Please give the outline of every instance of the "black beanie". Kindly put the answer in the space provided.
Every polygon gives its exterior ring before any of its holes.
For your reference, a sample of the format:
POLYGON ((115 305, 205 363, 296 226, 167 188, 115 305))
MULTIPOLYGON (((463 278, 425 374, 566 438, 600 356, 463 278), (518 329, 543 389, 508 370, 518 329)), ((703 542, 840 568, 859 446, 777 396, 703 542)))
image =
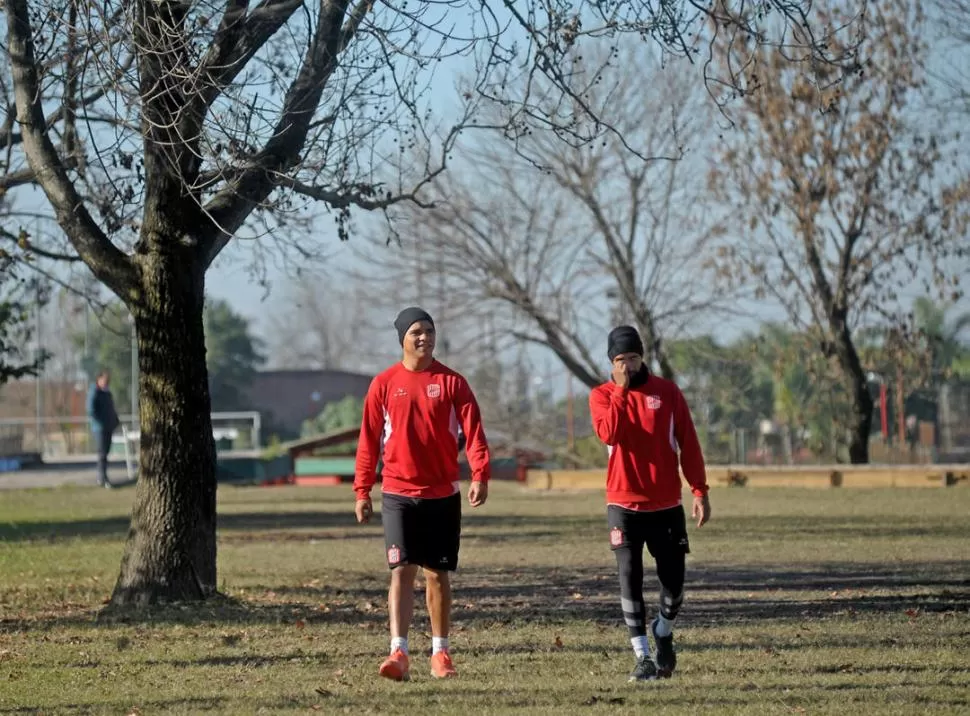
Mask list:
POLYGON ((629 353, 636 353, 642 357, 644 354, 644 347, 638 331, 634 327, 626 325, 622 325, 615 328, 609 333, 608 340, 608 356, 610 361, 614 360, 618 355, 629 353))
POLYGON ((396 319, 394 325, 398 333, 399 338, 399 342, 403 345, 404 338, 409 328, 415 323, 421 321, 427 321, 434 327, 434 322, 431 316, 421 308, 412 306, 402 310, 396 319))

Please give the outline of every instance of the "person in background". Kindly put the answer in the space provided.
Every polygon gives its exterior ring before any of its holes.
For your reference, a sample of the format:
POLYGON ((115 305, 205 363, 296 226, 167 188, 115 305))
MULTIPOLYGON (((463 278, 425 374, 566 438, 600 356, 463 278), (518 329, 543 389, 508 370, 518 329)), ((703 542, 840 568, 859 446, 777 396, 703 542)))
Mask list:
POLYGON ((87 413, 91 422, 91 427, 97 453, 97 474, 98 486, 111 489, 112 485, 107 474, 108 455, 111 447, 113 434, 120 422, 109 387, 110 383, 110 374, 106 371, 102 371, 98 375, 89 393, 87 403, 87 413))

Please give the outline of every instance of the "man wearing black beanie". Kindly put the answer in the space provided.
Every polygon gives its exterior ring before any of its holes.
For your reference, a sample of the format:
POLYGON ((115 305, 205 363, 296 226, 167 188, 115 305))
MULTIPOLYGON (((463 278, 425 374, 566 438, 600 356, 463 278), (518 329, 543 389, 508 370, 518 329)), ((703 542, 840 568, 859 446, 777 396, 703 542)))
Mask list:
POLYGON ((467 497, 472 508, 486 503, 490 473, 489 451, 476 398, 464 377, 433 359, 436 336, 433 318, 421 308, 409 307, 400 312, 394 323, 403 352, 402 361, 375 377, 366 395, 357 452, 354 487, 357 496, 355 511, 359 523, 368 523, 373 511, 370 492, 376 482, 377 462, 382 459, 382 514, 387 562, 392 574, 388 598, 391 638, 390 656, 380 665, 379 675, 397 681, 409 680, 408 634, 414 606, 414 583, 419 567, 425 572, 427 605, 432 628, 431 674, 440 679, 457 675, 449 650, 451 598, 450 573, 457 569, 461 522, 461 504, 458 461, 459 429, 464 432, 466 454, 471 471, 471 485, 467 497))
POLYGON ((689 551, 685 512, 681 502, 681 468, 694 496, 692 514, 699 528, 711 517, 704 459, 686 400, 675 383, 651 374, 643 360, 644 346, 637 330, 630 326, 617 326, 608 335, 607 354, 612 364, 612 380, 594 389, 589 396, 593 429, 609 450, 606 493, 610 548, 614 552, 620 577, 622 611, 637 661, 629 681, 642 681, 671 676, 676 664, 671 627, 683 600, 686 555, 689 551), (652 659, 646 628, 646 614, 643 593, 643 550, 645 545, 655 561, 660 590, 659 614, 650 625, 656 648, 652 659))
POLYGON ((642 358, 644 354, 644 347, 638 332, 634 327, 626 325, 622 325, 613 329, 608 336, 608 356, 611 363, 619 356, 625 354, 633 354, 640 356, 642 365, 642 358))
POLYGON ((403 346, 408 329, 413 325, 423 321, 430 325, 433 332, 434 324, 432 317, 424 310, 418 307, 408 307, 401 311, 395 321, 394 325, 399 337, 399 343, 403 346))

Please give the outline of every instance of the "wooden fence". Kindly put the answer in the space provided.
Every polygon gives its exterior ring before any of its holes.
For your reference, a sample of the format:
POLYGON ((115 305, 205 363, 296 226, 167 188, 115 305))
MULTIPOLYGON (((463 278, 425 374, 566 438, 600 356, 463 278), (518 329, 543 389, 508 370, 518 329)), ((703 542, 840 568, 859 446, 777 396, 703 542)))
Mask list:
MULTIPOLYGON (((967 484, 970 479, 970 464, 947 465, 857 465, 783 466, 726 465, 709 466, 707 470, 710 487, 802 487, 808 488, 949 487, 967 484)), ((584 470, 551 470, 534 468, 527 471, 525 483, 528 488, 539 489, 605 489, 606 476, 604 469, 584 470)))

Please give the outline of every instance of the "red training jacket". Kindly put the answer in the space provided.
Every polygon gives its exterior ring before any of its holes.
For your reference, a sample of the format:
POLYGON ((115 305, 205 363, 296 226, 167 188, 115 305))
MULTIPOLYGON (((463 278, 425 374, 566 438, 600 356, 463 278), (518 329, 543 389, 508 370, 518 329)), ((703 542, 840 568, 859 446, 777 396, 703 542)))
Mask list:
POLYGON ((383 456, 383 492, 411 497, 430 498, 446 497, 459 492, 458 443, 459 425, 466 436, 466 453, 473 481, 487 482, 490 476, 489 450, 477 401, 464 377, 435 360, 426 370, 414 372, 399 363, 374 377, 365 399, 362 424, 357 451, 354 488, 359 498, 366 498, 375 484, 378 460, 383 456))
POLYGON ((708 489, 704 459, 687 403, 681 391, 675 383, 651 374, 645 384, 624 390, 611 381, 599 386, 591 392, 589 400, 593 427, 598 437, 609 447, 606 494, 607 502, 631 509, 659 510, 677 506, 681 503, 680 467, 695 496, 707 495, 708 489))

